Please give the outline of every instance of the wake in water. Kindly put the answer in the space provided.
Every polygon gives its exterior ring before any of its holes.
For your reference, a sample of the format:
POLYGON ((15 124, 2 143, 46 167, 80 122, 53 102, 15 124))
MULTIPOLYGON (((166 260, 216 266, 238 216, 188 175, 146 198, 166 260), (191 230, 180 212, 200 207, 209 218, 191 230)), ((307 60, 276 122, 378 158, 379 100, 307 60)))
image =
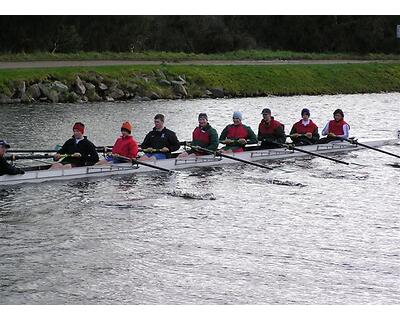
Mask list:
POLYGON ((286 180, 280 180, 272 178, 267 178, 266 181, 268 184, 272 184, 286 186, 302 187, 306 187, 307 185, 300 183, 298 183, 286 180))
POLYGON ((396 168, 400 168, 400 163, 399 162, 397 163, 392 163, 387 164, 385 165, 390 166, 396 168))
POLYGON ((168 194, 174 197, 181 197, 186 199, 205 200, 216 200, 216 199, 215 195, 211 193, 199 194, 192 193, 188 192, 184 192, 177 190, 175 190, 171 192, 168 192, 168 194))

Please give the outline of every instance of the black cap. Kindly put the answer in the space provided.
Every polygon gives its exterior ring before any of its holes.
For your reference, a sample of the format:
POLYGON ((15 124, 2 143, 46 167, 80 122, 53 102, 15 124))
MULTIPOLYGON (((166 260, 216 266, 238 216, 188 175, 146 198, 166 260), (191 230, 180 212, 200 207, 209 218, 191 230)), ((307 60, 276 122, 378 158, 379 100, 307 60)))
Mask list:
POLYGON ((0 140, 0 146, 7 148, 10 148, 10 145, 4 140, 0 140))
POLYGON ((198 116, 199 121, 201 117, 202 118, 206 118, 204 119, 208 120, 208 117, 206 113, 200 113, 198 116))
POLYGON ((265 108, 263 109, 261 114, 271 114, 271 110, 269 108, 265 108))
POLYGON ((339 114, 343 117, 341 118, 344 118, 344 114, 342 110, 340 109, 336 109, 333 114, 333 115, 338 114, 339 114))

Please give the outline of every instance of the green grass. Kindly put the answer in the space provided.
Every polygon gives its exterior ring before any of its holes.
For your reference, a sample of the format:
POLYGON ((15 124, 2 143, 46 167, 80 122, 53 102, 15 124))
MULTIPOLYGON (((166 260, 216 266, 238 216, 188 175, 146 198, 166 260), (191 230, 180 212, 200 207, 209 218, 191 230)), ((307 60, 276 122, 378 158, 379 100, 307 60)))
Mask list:
POLYGON ((157 52, 153 51, 139 52, 123 52, 119 53, 113 52, 89 52, 67 53, 59 53, 53 54, 45 52, 28 53, 30 54, 20 53, 15 54, 9 53, 0 53, 0 61, 34 61, 57 60, 121 60, 152 61, 162 61, 175 62, 191 60, 292 60, 297 59, 316 60, 323 59, 331 60, 335 59, 339 60, 346 59, 355 60, 400 60, 400 55, 388 54, 367 54, 363 55, 352 53, 312 53, 285 51, 259 50, 237 50, 239 51, 211 54, 200 54, 177 52, 157 52))
MULTIPOLYGON (((152 74, 155 70, 160 69, 169 76, 186 75, 189 82, 189 91, 197 92, 214 87, 223 87, 227 93, 234 96, 287 95, 305 95, 351 93, 386 92, 400 91, 400 64, 394 63, 371 63, 367 64, 341 64, 319 65, 238 65, 230 66, 226 65, 212 66, 174 65, 143 65, 121 66, 81 67, 72 67, 37 69, 5 69, 0 72, 0 91, 5 91, 13 81, 24 80, 31 83, 47 79, 63 81, 67 83, 73 80, 77 73, 86 79, 92 71, 101 74, 107 82, 117 78, 122 84, 128 84, 137 81, 133 79, 134 74, 152 74)), ((146 89, 160 91, 168 90, 158 85, 155 81, 151 81, 146 84, 140 82, 146 89)))

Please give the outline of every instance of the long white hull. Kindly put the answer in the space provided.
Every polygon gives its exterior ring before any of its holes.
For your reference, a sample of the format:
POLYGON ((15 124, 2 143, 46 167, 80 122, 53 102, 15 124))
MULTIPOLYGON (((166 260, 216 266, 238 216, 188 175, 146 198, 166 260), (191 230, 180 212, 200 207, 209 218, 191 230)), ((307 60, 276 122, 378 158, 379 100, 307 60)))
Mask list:
MULTIPOLYGON (((49 181, 69 180, 96 177, 106 177, 114 175, 122 175, 152 172, 159 170, 145 166, 127 164, 121 164, 81 167, 69 169, 51 170, 29 171, 22 175, 6 175, 0 176, 0 185, 13 185, 31 183, 39 183, 49 181)), ((194 158, 158 160, 150 163, 169 170, 180 170, 198 167, 205 167, 218 166, 238 163, 238 161, 211 155, 194 158)), ((268 149, 264 150, 250 151, 234 154, 235 157, 252 162, 274 160, 309 156, 299 151, 293 151, 282 148, 278 149, 268 149)), ((312 152, 320 154, 341 153, 363 149, 364 148, 347 142, 335 142, 327 144, 304 146, 299 148, 312 152)), ((381 140, 359 141, 371 147, 380 147, 384 145, 399 143, 399 139, 381 139, 381 140)))

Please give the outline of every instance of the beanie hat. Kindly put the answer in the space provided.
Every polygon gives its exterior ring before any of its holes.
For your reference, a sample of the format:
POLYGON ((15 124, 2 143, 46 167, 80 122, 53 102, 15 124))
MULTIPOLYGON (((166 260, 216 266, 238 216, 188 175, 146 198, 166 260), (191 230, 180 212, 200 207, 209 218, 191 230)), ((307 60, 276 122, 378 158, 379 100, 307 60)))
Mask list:
POLYGON ((265 108, 263 109, 261 114, 270 114, 271 116, 271 110, 269 108, 265 108))
POLYGON ((303 116, 303 114, 308 114, 306 115, 310 116, 310 112, 308 108, 303 108, 301 112, 301 116, 303 116))
POLYGON ((81 132, 83 135, 84 133, 84 124, 80 122, 76 122, 73 127, 73 130, 77 130, 81 132))
POLYGON ((340 109, 336 109, 333 114, 333 115, 338 114, 339 114, 343 117, 341 118, 344 118, 344 114, 342 110, 340 109))
POLYGON ((0 146, 1 146, 7 149, 11 147, 10 146, 5 140, 0 140, 0 146))
POLYGON ((123 123, 121 127, 121 130, 125 129, 126 130, 130 133, 132 132, 132 125, 127 121, 123 123))
POLYGON ((207 120, 208 120, 208 117, 206 113, 200 113, 198 116, 199 121, 202 117, 203 118, 207 120))
POLYGON ((239 111, 235 111, 233 114, 233 118, 237 118, 241 120, 242 120, 242 113, 239 111))

